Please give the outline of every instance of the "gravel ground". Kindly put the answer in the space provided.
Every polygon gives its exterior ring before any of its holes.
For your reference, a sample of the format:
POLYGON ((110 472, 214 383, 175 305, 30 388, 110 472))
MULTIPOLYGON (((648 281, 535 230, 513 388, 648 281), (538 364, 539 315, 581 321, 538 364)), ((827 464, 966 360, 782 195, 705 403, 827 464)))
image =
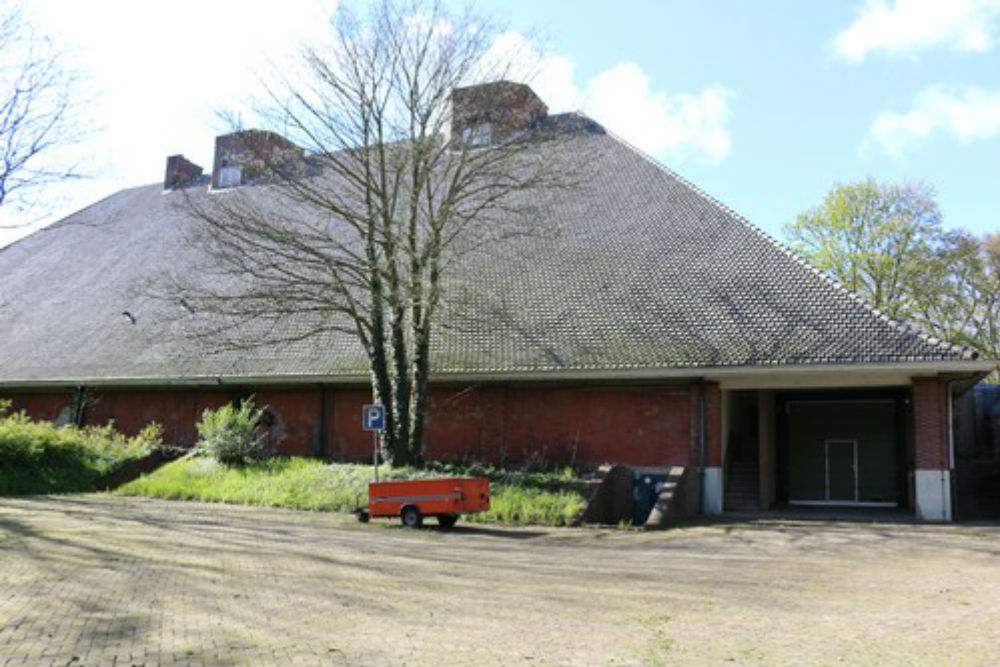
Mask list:
POLYGON ((471 527, 410 531, 389 523, 356 524, 350 516, 95 495, 0 500, 0 665, 472 665, 843 664, 1000 665, 1000 526, 885 524, 778 520, 700 525, 658 533, 595 529, 514 529, 471 527))

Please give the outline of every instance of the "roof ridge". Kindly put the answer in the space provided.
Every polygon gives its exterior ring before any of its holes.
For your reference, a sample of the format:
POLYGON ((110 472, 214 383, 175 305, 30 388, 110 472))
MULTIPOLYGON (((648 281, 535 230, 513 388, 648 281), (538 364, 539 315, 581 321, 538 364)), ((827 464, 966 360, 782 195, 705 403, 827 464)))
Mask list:
MULTIPOLYGON (((905 334, 915 336, 928 346, 946 352, 954 352, 960 354, 963 359, 977 359, 980 353, 971 347, 953 343, 927 333, 913 323, 891 317, 871 305, 862 297, 809 262, 797 252, 745 218, 733 209, 616 133, 604 127, 607 135, 622 144, 678 182, 690 189, 749 229, 777 250, 818 278, 825 284, 860 307, 868 315, 905 334)), ((582 111, 577 111, 587 117, 582 111)))

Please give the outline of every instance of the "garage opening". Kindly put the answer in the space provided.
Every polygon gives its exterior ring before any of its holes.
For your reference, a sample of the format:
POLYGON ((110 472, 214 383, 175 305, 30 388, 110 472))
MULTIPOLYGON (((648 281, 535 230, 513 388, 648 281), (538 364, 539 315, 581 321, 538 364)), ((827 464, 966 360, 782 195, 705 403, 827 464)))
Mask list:
POLYGON ((902 406, 899 397, 813 397, 790 394, 783 397, 779 404, 781 421, 779 455, 782 495, 786 504, 808 506, 898 507, 905 504, 905 456, 902 432, 902 406))

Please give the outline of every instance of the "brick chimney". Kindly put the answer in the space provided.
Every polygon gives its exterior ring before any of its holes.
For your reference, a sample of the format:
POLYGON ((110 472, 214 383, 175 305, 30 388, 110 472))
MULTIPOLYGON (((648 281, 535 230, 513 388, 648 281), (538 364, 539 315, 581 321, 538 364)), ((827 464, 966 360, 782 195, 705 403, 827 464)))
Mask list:
POLYGON ((181 154, 168 156, 167 160, 164 181, 164 190, 171 190, 183 188, 199 183, 201 179, 203 171, 202 167, 188 160, 181 154))
POLYGON ((212 189, 221 189, 268 180, 269 171, 303 160, 304 150, 282 136, 273 132, 262 130, 244 130, 216 137, 212 181, 212 189))
POLYGON ((547 117, 548 108, 528 85, 506 81, 489 83, 453 89, 449 100, 451 120, 450 127, 450 139, 465 142, 474 146, 483 146, 504 141, 536 127, 547 117))

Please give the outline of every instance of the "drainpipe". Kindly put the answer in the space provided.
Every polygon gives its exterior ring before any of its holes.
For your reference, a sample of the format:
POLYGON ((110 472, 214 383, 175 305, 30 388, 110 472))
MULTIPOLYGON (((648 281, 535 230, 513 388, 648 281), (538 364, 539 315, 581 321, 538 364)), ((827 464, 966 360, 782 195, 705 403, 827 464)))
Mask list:
POLYGON ((327 424, 327 394, 325 385, 321 384, 318 387, 318 394, 319 404, 317 424, 314 446, 314 454, 318 457, 325 458, 327 454, 326 438, 327 424))
POLYGON ((88 389, 85 385, 80 385, 75 388, 74 396, 72 402, 71 418, 70 420, 75 426, 80 427, 84 426, 85 418, 86 405, 88 398, 88 389))
POLYGON ((706 391, 704 378, 700 378, 699 382, 698 405, 699 429, 698 437, 699 459, 699 515, 704 515, 705 511, 705 502, 706 490, 705 486, 706 474, 706 391))

